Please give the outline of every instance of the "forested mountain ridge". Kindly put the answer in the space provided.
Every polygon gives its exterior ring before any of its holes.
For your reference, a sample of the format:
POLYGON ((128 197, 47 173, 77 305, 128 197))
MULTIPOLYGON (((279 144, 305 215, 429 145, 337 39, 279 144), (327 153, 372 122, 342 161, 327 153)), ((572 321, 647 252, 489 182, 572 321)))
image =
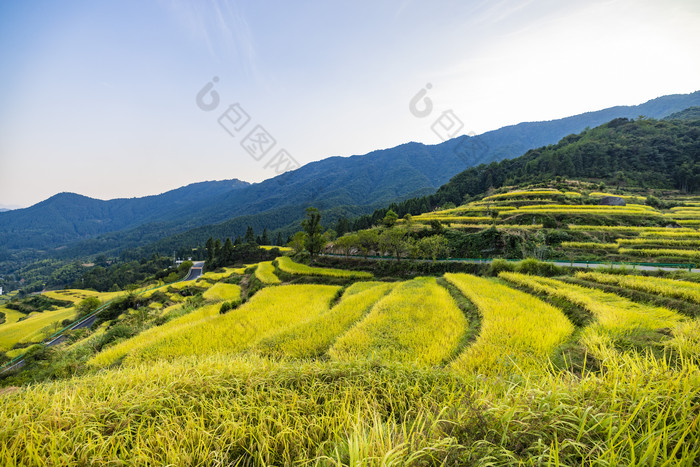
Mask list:
POLYGON ((531 150, 517 158, 470 168, 456 175, 433 195, 407 200, 376 211, 363 220, 367 225, 384 215, 389 208, 401 215, 408 213, 417 214, 449 202, 461 205, 465 198, 479 196, 491 189, 514 185, 523 185, 545 181, 560 177, 598 181, 610 185, 630 186, 653 189, 674 189, 690 193, 700 192, 700 119, 676 119, 658 120, 642 118, 635 120, 618 118, 598 127, 565 137, 557 144, 531 150))
POLYGON ((46 249, 54 247, 80 239, 135 226, 156 216, 161 216, 200 199, 208 199, 220 193, 242 188, 250 184, 236 179, 195 183, 157 195, 135 198, 124 198, 105 201, 88 197, 73 193, 60 193, 28 208, 8 211, 0 213, 0 245, 7 249, 19 249, 23 248, 46 249))

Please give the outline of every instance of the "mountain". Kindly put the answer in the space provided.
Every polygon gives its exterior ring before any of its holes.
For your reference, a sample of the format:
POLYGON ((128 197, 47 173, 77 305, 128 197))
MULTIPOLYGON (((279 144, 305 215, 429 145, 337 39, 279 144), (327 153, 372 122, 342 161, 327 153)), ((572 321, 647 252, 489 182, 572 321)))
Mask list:
POLYGON ((250 184, 235 179, 223 181, 196 183, 158 195, 127 199, 99 200, 72 193, 61 193, 28 208, 9 211, 0 213, 0 245, 7 249, 20 249, 24 248, 45 249, 108 232, 116 231, 133 227, 160 215, 176 210, 181 206, 203 199, 207 199, 220 193, 240 189, 250 184))
POLYGON ((467 197, 482 196, 487 190, 516 185, 520 186, 549 181, 561 177, 605 183, 612 186, 628 186, 650 189, 673 189, 688 193, 700 193, 700 116, 695 119, 669 119, 665 120, 643 119, 633 120, 618 118, 600 126, 575 135, 569 135, 556 144, 531 150, 522 156, 497 163, 470 168, 456 175, 432 195, 426 197, 410 199, 376 211, 372 216, 368 216, 367 223, 382 217, 390 207, 401 216, 407 213, 418 214, 449 202, 461 205, 467 197))
MULTIPOLYGON (((243 235, 247 225, 272 230, 296 225, 307 206, 313 205, 323 210, 326 221, 342 216, 368 213, 388 203, 432 193, 456 174, 471 166, 516 157, 530 149, 555 143, 563 137, 620 117, 646 116, 660 118, 700 104, 700 91, 691 94, 664 96, 637 106, 620 106, 552 121, 523 123, 488 132, 475 137, 461 136, 437 145, 410 143, 360 156, 327 158, 257 184, 248 185, 241 182, 235 187, 223 185, 204 185, 212 188, 152 203, 143 199, 102 201, 71 195, 59 195, 29 208, 0 214, 0 244, 8 249, 68 247, 52 254, 67 258, 103 252, 113 252, 153 243, 175 235, 190 239, 206 239, 208 231, 220 232, 225 236, 243 235)), ((188 192, 195 185, 180 189, 188 192)))
POLYGON ((700 106, 693 106, 679 112, 674 112, 676 113, 671 114, 664 118, 666 120, 695 120, 700 119, 700 106))

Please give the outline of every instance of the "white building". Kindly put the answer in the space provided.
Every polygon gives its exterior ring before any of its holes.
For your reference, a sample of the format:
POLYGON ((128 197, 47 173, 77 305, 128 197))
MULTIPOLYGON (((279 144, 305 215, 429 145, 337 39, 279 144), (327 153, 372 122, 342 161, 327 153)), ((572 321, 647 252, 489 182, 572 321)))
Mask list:
POLYGON ((2 295, 3 291, 2 287, 0 287, 0 295, 2 295))

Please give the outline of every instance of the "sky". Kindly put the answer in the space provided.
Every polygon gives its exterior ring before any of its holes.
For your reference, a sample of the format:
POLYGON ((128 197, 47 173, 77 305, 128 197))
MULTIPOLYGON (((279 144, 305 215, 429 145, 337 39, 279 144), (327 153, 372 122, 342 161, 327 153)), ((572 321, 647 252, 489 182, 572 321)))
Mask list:
POLYGON ((285 1, 187 0, 9 0, 0 2, 0 207, 26 207, 65 190, 100 199, 156 194, 194 182, 236 178, 255 183, 275 176, 278 172, 331 156, 351 156, 414 141, 435 145, 441 139, 430 129, 435 117, 449 110, 462 121, 461 134, 476 134, 525 121, 549 120, 617 105, 634 105, 664 95, 700 90, 700 3, 696 0, 566 0, 352 0, 285 1))

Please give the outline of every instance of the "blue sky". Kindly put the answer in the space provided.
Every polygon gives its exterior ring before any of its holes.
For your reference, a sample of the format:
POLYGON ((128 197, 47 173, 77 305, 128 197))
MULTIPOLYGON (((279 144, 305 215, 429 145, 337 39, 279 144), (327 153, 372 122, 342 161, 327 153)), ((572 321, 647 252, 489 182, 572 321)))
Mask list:
POLYGON ((479 133, 523 121, 547 120, 616 105, 637 104, 665 94, 686 93, 700 89, 700 2, 629 0, 591 1, 380 1, 182 1, 129 0, 59 1, 7 0, 0 5, 0 205, 27 206, 64 190, 104 199, 155 194, 197 181, 234 178, 256 182, 276 175, 266 162, 281 148, 301 164, 333 155, 349 156, 412 141, 439 143, 428 118, 416 118, 408 109, 409 101, 430 82, 428 95, 438 110, 452 109, 464 123, 464 132, 479 133), (277 143, 259 162, 246 152, 240 141, 259 124, 277 143), (228 134, 217 120, 234 102, 251 118, 240 134, 228 134), (206 112, 196 105, 197 93, 214 78, 220 105, 206 112))

